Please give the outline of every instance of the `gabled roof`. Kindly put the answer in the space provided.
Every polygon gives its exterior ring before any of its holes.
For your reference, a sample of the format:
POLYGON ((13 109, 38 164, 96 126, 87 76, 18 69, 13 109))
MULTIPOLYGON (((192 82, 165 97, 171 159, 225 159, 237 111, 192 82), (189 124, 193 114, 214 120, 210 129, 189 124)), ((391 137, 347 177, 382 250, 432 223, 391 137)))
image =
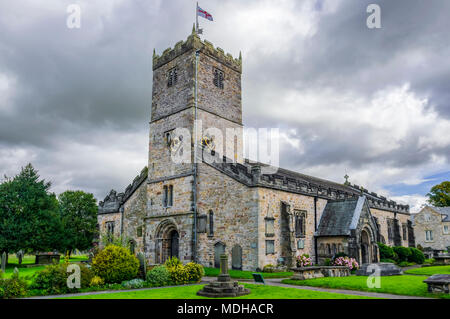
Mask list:
POLYGON ((450 221, 450 206, 446 207, 438 207, 430 206, 430 208, 431 208, 442 215, 443 219, 442 221, 446 221, 444 222, 450 221))
POLYGON ((317 230, 315 236, 348 236, 351 234, 351 230, 356 229, 360 218, 363 207, 367 199, 365 196, 360 196, 359 198, 346 200, 334 201, 329 201, 326 206, 323 213, 317 230))

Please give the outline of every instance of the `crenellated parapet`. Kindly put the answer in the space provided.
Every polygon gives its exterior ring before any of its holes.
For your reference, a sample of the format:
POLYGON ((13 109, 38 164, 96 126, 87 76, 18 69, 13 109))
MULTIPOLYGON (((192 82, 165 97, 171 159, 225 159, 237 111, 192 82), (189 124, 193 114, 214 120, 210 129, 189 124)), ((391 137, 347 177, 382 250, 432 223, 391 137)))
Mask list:
POLYGON ((186 41, 178 41, 173 48, 168 48, 163 51, 161 55, 156 54, 156 51, 153 52, 153 70, 157 69, 163 65, 171 61, 177 57, 191 50, 200 50, 200 52, 217 60, 232 69, 242 74, 242 56, 240 53, 239 58, 234 58, 231 54, 223 52, 225 51, 219 47, 215 48, 213 44, 206 40, 202 41, 197 34, 194 32, 188 37, 186 41))
POLYGON ((108 214, 115 213, 119 212, 120 205, 122 204, 124 196, 124 193, 119 193, 118 195, 115 190, 111 190, 109 194, 106 196, 104 200, 99 202, 98 209, 98 213, 101 214, 108 214))
POLYGON ((394 201, 386 199, 384 196, 380 196, 361 187, 356 185, 344 185, 294 172, 283 169, 278 169, 277 173, 271 174, 263 174, 261 167, 268 166, 260 163, 252 164, 246 160, 244 164, 230 162, 232 161, 224 156, 217 155, 213 156, 208 152, 208 159, 215 159, 207 163, 232 178, 250 187, 263 187, 310 196, 315 196, 329 200, 337 200, 356 199, 362 195, 366 196, 370 207, 372 208, 404 214, 409 214, 409 205, 404 205, 398 204, 394 201))
POLYGON ((148 168, 144 167, 141 171, 139 175, 135 177, 132 183, 128 185, 124 193, 118 193, 114 190, 110 191, 109 195, 107 195, 103 201, 99 202, 98 214, 108 214, 115 213, 119 212, 120 208, 127 199, 130 198, 137 188, 147 179, 148 175, 148 168))

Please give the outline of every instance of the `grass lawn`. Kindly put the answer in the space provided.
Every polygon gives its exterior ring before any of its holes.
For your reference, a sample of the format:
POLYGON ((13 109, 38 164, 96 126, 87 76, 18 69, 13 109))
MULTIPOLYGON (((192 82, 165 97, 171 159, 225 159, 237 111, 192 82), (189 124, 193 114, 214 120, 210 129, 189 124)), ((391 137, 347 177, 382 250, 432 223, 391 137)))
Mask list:
MULTIPOLYGON (((253 279, 252 274, 253 273, 258 273, 254 271, 231 270, 229 270, 229 271, 230 277, 238 279, 253 279)), ((294 272, 282 272, 268 273, 264 273, 258 272, 262 274, 264 278, 287 278, 292 277, 293 273, 294 272)), ((214 268, 204 267, 205 272, 205 276, 215 277, 219 275, 220 271, 220 269, 218 268, 214 268)))
MULTIPOLYGON (((324 292, 319 292, 299 289, 250 284, 245 284, 245 287, 250 288, 252 293, 248 295, 235 298, 223 298, 226 299, 374 299, 372 298, 324 292)), ((211 299, 196 295, 196 292, 201 289, 204 285, 197 285, 193 286, 185 286, 147 290, 143 290, 130 292, 123 292, 91 295, 63 298, 64 299, 211 299)))
POLYGON ((410 274, 421 275, 425 275, 430 276, 436 274, 450 274, 450 265, 446 265, 448 266, 434 266, 424 267, 412 269, 405 271, 405 273, 410 274))
POLYGON ((282 281, 283 283, 304 286, 324 287, 326 288, 355 290, 385 293, 404 295, 429 297, 450 298, 450 295, 446 294, 431 294, 427 292, 427 285, 423 282, 428 276, 400 275, 402 276, 385 276, 381 277, 381 288, 369 288, 367 285, 367 276, 334 277, 328 277, 304 280, 301 281, 297 280, 286 279, 282 281))
MULTIPOLYGON (((8 259, 8 264, 4 276, 5 278, 9 278, 13 274, 14 268, 18 267, 20 277, 24 277, 28 282, 31 282, 31 276, 35 273, 44 269, 46 267, 44 266, 28 267, 35 263, 35 256, 29 255, 25 255, 22 262, 23 263, 19 267, 17 257, 14 255, 10 255, 8 259)), ((69 262, 77 262, 88 259, 87 255, 72 255, 69 262)), ((64 258, 61 258, 60 263, 64 262, 64 258)))

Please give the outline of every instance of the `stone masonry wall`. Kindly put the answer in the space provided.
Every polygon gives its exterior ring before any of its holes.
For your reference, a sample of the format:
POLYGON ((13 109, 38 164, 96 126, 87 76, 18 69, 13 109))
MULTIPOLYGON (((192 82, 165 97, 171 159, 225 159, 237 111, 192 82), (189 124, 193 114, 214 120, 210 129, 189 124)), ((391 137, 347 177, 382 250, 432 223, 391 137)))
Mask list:
POLYGON ((144 219, 145 223, 145 253, 150 263, 156 263, 156 258, 155 251, 157 239, 163 237, 161 226, 169 223, 175 227, 179 234, 179 257, 184 262, 189 262, 192 258, 192 237, 193 227, 192 196, 192 186, 193 176, 187 176, 185 177, 172 179, 154 183, 149 183, 147 189, 147 215, 144 219), (169 207, 163 207, 163 187, 173 185, 173 206, 169 207))
MULTIPOLYGON (((377 218, 380 225, 380 233, 385 238, 386 244, 390 246, 394 246, 394 240, 389 241, 388 236, 388 224, 387 219, 394 219, 394 212, 385 211, 378 209, 370 208, 371 212, 373 216, 377 218)), ((399 222, 400 228, 400 233, 402 246, 408 247, 408 234, 405 241, 403 239, 403 233, 402 226, 408 223, 406 222, 410 219, 410 215, 402 214, 395 214, 399 222)))
POLYGON ((226 244, 225 251, 229 256, 229 265, 231 268, 231 251, 234 245, 240 245, 242 249, 243 270, 253 270, 257 268, 258 250, 258 207, 257 192, 255 188, 250 188, 236 181, 206 164, 199 164, 198 209, 198 215, 209 215, 209 211, 212 210, 214 214, 214 229, 213 236, 209 236, 209 218, 207 221, 207 233, 198 233, 198 259, 200 263, 206 266, 213 266, 214 262, 214 245, 219 242, 226 244))
MULTIPOLYGON (((258 227, 259 243, 259 268, 263 268, 267 264, 277 265, 278 258, 282 257, 281 222, 281 201, 290 205, 290 212, 292 213, 296 210, 302 210, 307 212, 306 223, 306 234, 305 238, 297 238, 296 241, 301 239, 304 240, 304 249, 296 249, 295 256, 306 254, 310 255, 314 261, 315 256, 314 245, 314 197, 313 197, 275 190, 264 188, 258 188, 259 200, 259 206, 260 210, 258 227), (266 237, 265 230, 265 218, 269 216, 275 218, 275 237, 266 237), (266 255, 266 240, 275 240, 275 254, 266 255)), ((326 205, 326 200, 322 199, 318 199, 317 206, 317 224, 319 224, 321 215, 326 205)))
MULTIPOLYGON (((115 223, 114 228, 114 236, 116 237, 120 236, 121 228, 121 216, 122 216, 120 212, 115 212, 117 213, 99 214, 97 215, 98 223, 99 224, 100 238, 107 233, 106 223, 109 222, 113 222, 115 223)), ((100 245, 102 244, 100 241, 100 245)))
POLYGON ((428 207, 425 207, 418 213, 414 217, 414 231, 416 239, 416 245, 420 245, 424 248, 429 247, 435 250, 446 250, 449 245, 450 247, 450 230, 446 235, 444 232, 444 225, 446 225, 450 228, 450 222, 442 222, 442 215, 436 212, 428 207), (426 231, 431 229, 433 236, 433 240, 426 240, 426 231), (429 220, 425 219, 427 214, 429 216, 429 220))
POLYGON ((143 252, 144 245, 143 241, 144 235, 142 230, 142 234, 138 234, 138 228, 141 227, 144 229, 144 218, 146 217, 147 195, 147 184, 145 180, 135 191, 131 197, 124 203, 123 208, 123 235, 127 238, 135 240, 135 252, 143 252))
POLYGON ((219 62, 215 59, 205 54, 200 54, 198 69, 198 106, 199 108, 210 112, 242 125, 241 85, 241 73, 234 70, 219 62), (222 89, 215 86, 213 82, 214 76, 214 70, 216 68, 224 72, 224 88, 222 89))

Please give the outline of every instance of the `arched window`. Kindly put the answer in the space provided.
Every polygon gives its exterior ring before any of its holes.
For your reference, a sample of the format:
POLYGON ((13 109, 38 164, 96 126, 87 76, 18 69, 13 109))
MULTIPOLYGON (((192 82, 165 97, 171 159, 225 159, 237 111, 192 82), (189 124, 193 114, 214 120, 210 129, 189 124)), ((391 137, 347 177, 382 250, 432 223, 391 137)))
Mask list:
POLYGON ((209 236, 213 236, 214 234, 214 214, 212 210, 210 210, 209 213, 209 236))
POLYGON ((329 255, 330 257, 331 253, 331 249, 330 244, 326 244, 327 251, 327 255, 329 255))

